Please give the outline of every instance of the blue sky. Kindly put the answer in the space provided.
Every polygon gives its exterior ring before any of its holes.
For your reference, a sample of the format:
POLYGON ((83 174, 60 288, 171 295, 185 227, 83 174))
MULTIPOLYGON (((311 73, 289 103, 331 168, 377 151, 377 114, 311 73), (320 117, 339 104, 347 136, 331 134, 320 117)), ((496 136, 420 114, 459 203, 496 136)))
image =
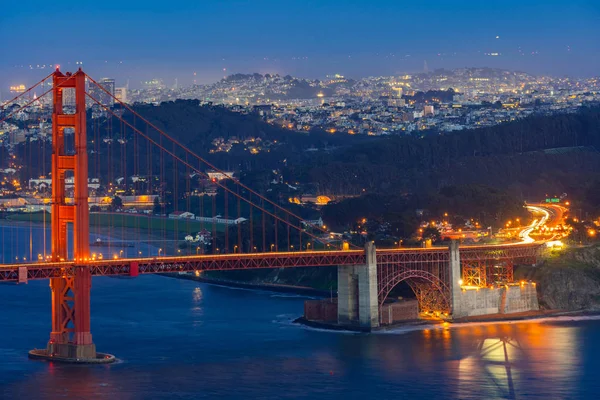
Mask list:
POLYGON ((144 78, 161 77, 168 83, 177 78, 181 84, 212 81, 232 72, 275 72, 310 77, 320 77, 332 73, 341 73, 352 77, 420 71, 425 60, 430 69, 442 67, 487 66, 524 70, 528 72, 561 75, 591 76, 600 75, 600 0, 556 1, 552 0, 502 1, 429 0, 425 1, 291 0, 234 0, 114 1, 54 2, 37 0, 5 1, 0 2, 0 89, 11 83, 32 83, 46 71, 37 70, 37 65, 61 64, 64 69, 74 69, 75 61, 83 61, 86 71, 95 76, 112 76, 123 82, 128 78, 133 86, 144 78), (500 53, 491 58, 485 53, 500 53))

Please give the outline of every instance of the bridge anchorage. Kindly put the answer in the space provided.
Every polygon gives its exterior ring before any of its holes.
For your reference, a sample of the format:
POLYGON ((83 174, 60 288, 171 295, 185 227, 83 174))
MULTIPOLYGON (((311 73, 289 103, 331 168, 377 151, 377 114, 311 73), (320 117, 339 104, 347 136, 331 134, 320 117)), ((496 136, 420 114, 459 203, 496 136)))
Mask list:
POLYGON ((505 314, 539 309, 535 285, 526 283, 515 283, 513 279, 513 264, 533 264, 540 249, 540 245, 472 246, 459 247, 459 242, 452 241, 448 248, 439 248, 376 250, 371 242, 365 246, 365 263, 338 266, 337 320, 332 320, 331 301, 308 301, 305 305, 305 319, 343 326, 363 331, 369 331, 394 322, 391 309, 385 309, 386 300, 393 288, 402 282, 406 282, 415 294, 418 306, 415 316, 440 318, 448 320, 487 314, 505 314), (314 317, 309 319, 307 312, 314 317))
MULTIPOLYGON (((51 77, 53 85, 47 92, 0 117, 0 123, 52 92, 52 142, 51 255, 49 260, 39 255, 39 262, 0 264, 0 282, 25 282, 36 279, 50 279, 52 328, 46 348, 29 351, 30 358, 77 363, 108 363, 115 360, 113 355, 97 352, 92 339, 90 306, 91 278, 95 276, 123 276, 136 277, 141 274, 185 273, 220 270, 308 267, 338 267, 338 300, 331 314, 334 323, 368 331, 390 322, 381 316, 388 296, 397 284, 405 281, 414 291, 421 314, 432 313, 449 318, 538 308, 534 289, 513 283, 512 268, 515 263, 534 263, 542 243, 459 247, 455 241, 449 247, 376 249, 373 243, 368 243, 364 249, 334 241, 335 235, 291 212, 189 150, 115 97, 82 71, 64 74, 57 70, 28 91, 51 77), (204 205, 204 199, 198 201, 199 219, 193 220, 212 243, 186 250, 174 249, 175 256, 166 256, 164 247, 143 253, 136 248, 135 256, 114 254, 105 258, 90 254, 90 201, 88 187, 88 154, 86 132, 86 97, 93 102, 92 117, 102 111, 121 124, 121 172, 124 177, 133 170, 137 178, 147 177, 139 191, 160 197, 170 191, 177 217, 179 199, 188 203, 195 193, 190 184, 191 176, 202 176, 202 185, 210 184, 213 190, 205 192, 210 204, 204 205), (226 226, 217 238, 216 221, 222 211, 225 221, 247 221, 226 226), (118 113, 98 100, 98 90, 120 106, 118 113), (140 143, 146 143, 147 171, 140 167, 140 143), (166 165, 172 168, 174 185, 169 188, 164 178, 166 165), (177 194, 178 180, 186 189, 183 197, 177 194), (212 221, 212 235, 203 227, 206 220, 212 221), (85 90, 86 82, 97 89, 94 95, 85 90), (224 206, 217 211, 215 198, 224 199, 224 206), (67 98, 75 101, 74 108, 62 105, 67 98), (127 152, 133 152, 133 163, 127 163, 127 152), (73 240, 67 231, 72 224, 73 240)), ((143 241, 149 241, 155 221, 164 226, 172 219, 162 210, 156 218, 145 216, 147 225, 142 231, 143 241)), ((102 161, 97 154, 111 154, 99 151, 99 136, 94 136, 95 148, 89 154, 95 154, 96 166, 102 161)), ((109 172, 105 184, 112 185, 113 180, 109 172)), ((106 137, 108 145, 115 139, 110 135, 106 137)), ((95 132, 98 124, 89 124, 95 132)), ((127 178, 121 189, 127 190, 127 178)))

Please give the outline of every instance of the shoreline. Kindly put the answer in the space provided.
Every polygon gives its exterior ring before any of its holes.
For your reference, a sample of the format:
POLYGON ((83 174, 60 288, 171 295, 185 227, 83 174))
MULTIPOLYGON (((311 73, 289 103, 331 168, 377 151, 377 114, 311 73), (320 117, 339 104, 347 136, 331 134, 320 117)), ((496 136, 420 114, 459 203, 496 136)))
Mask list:
MULTIPOLYGON (((441 320, 427 319, 412 321, 405 321, 390 325, 382 326, 373 331, 383 331, 406 327, 414 327, 422 325, 438 325, 446 323, 450 325, 477 323, 509 323, 521 321, 533 321, 546 318, 575 317, 593 317, 600 316, 600 309, 567 310, 555 309, 506 314, 493 314, 459 318, 454 320, 441 320)), ((309 297, 328 298, 333 295, 331 291, 315 289, 310 287, 265 283, 252 283, 223 279, 199 277, 192 275, 181 275, 175 273, 161 274, 168 277, 195 281, 220 286, 278 293, 286 293, 309 297)), ((103 227, 92 227, 90 234, 106 236, 113 240, 124 240, 129 234, 134 233, 135 229, 125 228, 107 229, 103 227)), ((364 332, 363 329, 316 321, 306 321, 302 316, 293 321, 310 327, 333 330, 348 330, 364 332)), ((4 219, 0 219, 0 227, 12 225, 22 227, 33 226, 38 229, 43 229, 43 224, 39 222, 16 221, 4 219)), ((147 240, 152 243, 153 235, 148 235, 147 240)), ((145 245, 152 246, 151 244, 144 241, 145 245)))
POLYGON ((268 291, 278 293, 288 293, 301 295, 309 297, 329 297, 332 292, 307 287, 288 285, 261 283, 252 283, 229 280, 212 278, 208 278, 187 274, 169 273, 162 274, 160 275, 167 277, 178 279, 189 280, 213 285, 261 291, 268 291))
MULTIPOLYGON (((376 328, 371 332, 383 332, 401 328, 414 328, 434 325, 447 326, 458 326, 468 324, 495 324, 521 322, 534 322, 541 319, 567 317, 600 317, 600 310, 556 310, 544 310, 505 314, 492 314, 458 318, 453 320, 429 319, 409 320, 376 328)), ((305 287, 290 285, 283 285, 264 283, 251 283, 220 279, 208 278, 172 273, 160 275, 172 278, 188 280, 220 286, 278 293, 287 293, 296 294, 301 296, 327 298, 331 296, 331 292, 305 287)), ((304 316, 299 316, 292 323, 313 328, 335 331, 368 332, 370 330, 354 326, 344 326, 325 322, 305 320, 304 316)))
MULTIPOLYGON (((101 237, 110 242, 129 243, 134 243, 129 239, 138 237, 140 231, 135 228, 127 227, 118 227, 114 228, 102 226, 90 226, 89 235, 90 233, 90 250, 91 252, 94 248, 96 238, 101 237)), ((165 240, 160 234, 147 232, 143 240, 140 240, 135 243, 157 248, 159 246, 169 253, 176 254, 178 249, 179 240, 165 240), (155 242, 160 244, 156 246, 155 242)), ((0 227, 11 227, 11 226, 23 228, 44 229, 51 230, 50 221, 46 222, 45 227, 43 222, 39 221, 31 221, 12 220, 4 218, 0 218, 0 227)), ((105 249, 109 246, 103 246, 105 249)))

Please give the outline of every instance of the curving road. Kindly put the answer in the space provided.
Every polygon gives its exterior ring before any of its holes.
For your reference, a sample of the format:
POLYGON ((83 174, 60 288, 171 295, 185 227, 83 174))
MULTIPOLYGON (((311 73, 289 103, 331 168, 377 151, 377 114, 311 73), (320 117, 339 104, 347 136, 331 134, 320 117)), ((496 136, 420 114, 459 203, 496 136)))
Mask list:
POLYGON ((519 233, 519 237, 521 238, 521 243, 533 243, 537 240, 531 238, 530 234, 537 228, 547 226, 551 228, 563 223, 564 213, 568 210, 560 205, 539 203, 541 204, 529 204, 525 206, 529 211, 535 215, 539 215, 541 218, 536 219, 528 226, 519 233))

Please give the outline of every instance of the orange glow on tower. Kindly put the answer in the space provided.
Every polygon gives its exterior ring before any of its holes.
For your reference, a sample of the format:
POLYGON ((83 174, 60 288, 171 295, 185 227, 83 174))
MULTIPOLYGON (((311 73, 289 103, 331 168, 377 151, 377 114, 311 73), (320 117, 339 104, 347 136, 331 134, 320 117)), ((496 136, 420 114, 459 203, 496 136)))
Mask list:
MULTIPOLYGON (((62 74, 58 69, 53 75, 52 158, 52 204, 51 208, 52 252, 52 259, 56 261, 68 259, 68 224, 73 223, 73 253, 75 261, 89 259, 89 218, 88 195, 88 164, 86 142, 86 118, 85 75, 81 69, 75 73, 62 74), (63 105, 66 89, 75 91, 75 112, 66 114, 63 105), (73 202, 67 202, 65 181, 67 173, 72 173, 74 180, 74 194, 73 202), (73 146, 69 150, 65 132, 66 128, 73 131, 73 146)), ((71 358, 96 358, 96 352, 90 331, 90 300, 91 276, 89 267, 75 264, 73 276, 66 276, 51 279, 50 284, 52 295, 52 330, 48 347, 48 354, 71 358)))

